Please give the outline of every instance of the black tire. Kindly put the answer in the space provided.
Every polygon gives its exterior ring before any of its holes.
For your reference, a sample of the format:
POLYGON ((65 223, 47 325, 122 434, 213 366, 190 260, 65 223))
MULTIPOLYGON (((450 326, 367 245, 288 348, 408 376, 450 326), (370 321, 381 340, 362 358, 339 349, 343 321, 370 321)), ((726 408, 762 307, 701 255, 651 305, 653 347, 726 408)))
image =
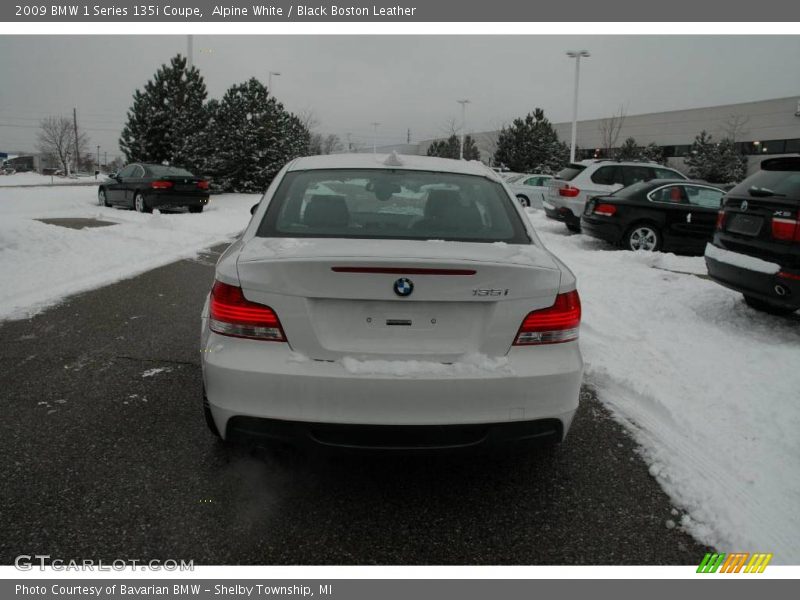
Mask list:
POLYGON ((198 206, 189 206, 188 209, 190 213, 202 213, 204 208, 203 204, 198 206))
POLYGON ((98 193, 98 204, 105 207, 111 207, 110 203, 108 202, 106 189, 102 188, 99 188, 98 193))
POLYGON ((203 398, 203 405, 204 415, 207 427, 215 437, 221 439, 220 433, 213 419, 207 399, 204 393, 203 398))
POLYGON ((649 222, 638 222, 631 226, 623 238, 623 246, 625 250, 657 252, 661 250, 663 243, 663 238, 661 232, 658 227, 649 222))
POLYGON ((744 295, 745 303, 751 308, 758 311, 778 316, 787 316, 795 312, 796 309, 794 309, 776 305, 752 296, 744 295))
POLYGON ((152 208, 148 206, 146 201, 141 193, 142 192, 136 192, 134 196, 134 210, 141 213, 152 213, 152 208))
POLYGON ((531 206, 529 198, 527 196, 520 194, 519 193, 516 197, 522 206, 527 208, 531 206))
POLYGON ((575 233, 579 233, 581 232, 581 228, 580 224, 567 222, 566 225, 567 229, 571 232, 575 233))

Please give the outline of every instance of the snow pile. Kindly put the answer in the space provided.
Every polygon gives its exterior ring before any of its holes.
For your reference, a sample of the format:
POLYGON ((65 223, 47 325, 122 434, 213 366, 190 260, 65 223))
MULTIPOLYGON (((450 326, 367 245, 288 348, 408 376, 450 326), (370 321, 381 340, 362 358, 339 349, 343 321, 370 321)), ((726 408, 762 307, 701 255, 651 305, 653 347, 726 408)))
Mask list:
POLYGON ((421 378, 426 376, 445 377, 451 376, 455 377, 472 376, 486 377, 503 374, 512 375, 513 370, 506 357, 493 358, 480 354, 470 354, 462 357, 460 361, 449 363, 431 361, 409 360, 360 360, 350 357, 346 357, 341 360, 341 364, 348 373, 359 375, 379 375, 402 378, 421 378))
POLYGON ((259 200, 257 195, 213 195, 203 214, 141 214, 130 211, 97 206, 95 187, 62 187, 0 188, 0 277, 4 283, 0 293, 0 318, 25 318, 69 295, 111 283, 177 260, 196 256, 200 250, 232 238, 246 226, 250 218, 249 207, 259 200), (111 226, 76 230, 40 222, 34 219, 64 217, 93 218, 118 224, 111 226))
POLYGON ((747 308, 739 294, 688 273, 706 273, 703 257, 681 257, 669 254, 643 254, 617 250, 584 235, 569 235, 563 224, 547 220, 542 213, 529 211, 529 216, 546 246, 575 272, 582 301, 581 345, 586 363, 586 382, 597 389, 600 399, 626 424, 642 447, 652 475, 685 513, 679 525, 701 540, 723 551, 761 551, 774 553, 776 563, 795 564, 800 563, 800 383, 800 328, 798 321, 761 314, 747 308))

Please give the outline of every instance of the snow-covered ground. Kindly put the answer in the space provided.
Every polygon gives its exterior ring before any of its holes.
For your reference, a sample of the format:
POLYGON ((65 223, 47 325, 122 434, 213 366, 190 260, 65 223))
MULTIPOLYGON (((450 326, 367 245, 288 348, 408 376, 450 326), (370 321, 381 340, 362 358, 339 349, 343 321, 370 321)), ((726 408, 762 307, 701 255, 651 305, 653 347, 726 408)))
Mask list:
MULTIPOLYGON (((703 258, 619 251, 585 236, 568 234, 566 228, 534 210, 528 214, 547 246, 573 269, 578 278, 584 313, 581 335, 587 382, 638 441, 652 473, 682 511, 674 523, 722 551, 772 552, 776 563, 800 564, 800 322, 757 313, 745 306, 739 295, 695 275, 706 273, 703 258)), ((26 317, 70 294, 100 286, 197 253, 207 247, 235 236, 248 223, 250 206, 260 198, 253 195, 214 195, 204 214, 142 214, 96 206, 95 188, 0 188, 0 319, 26 317), (88 217, 120 223, 110 227, 76 230, 40 223, 35 218, 88 217)), ((355 372, 376 372, 388 366, 351 362, 344 366, 355 372)), ((397 375, 414 377, 419 365, 405 365, 397 375)))
POLYGON ((0 279, 4 284, 0 289, 0 319, 28 317, 68 295, 105 285, 180 259, 195 256, 202 249, 232 238, 245 227, 250 217, 249 208, 259 200, 259 196, 229 194, 212 197, 203 214, 141 214, 131 211, 97 206, 95 187, 62 187, 0 188, 0 279), (112 226, 78 230, 41 223, 36 218, 84 217, 119 223, 112 226))
POLYGON ((0 176, 0 187, 22 186, 43 185, 65 185, 86 184, 103 181, 106 177, 103 175, 98 175, 96 180, 94 175, 88 176, 84 175, 73 177, 67 177, 43 175, 33 172, 22 172, 9 175, 4 175, 0 176))
POLYGON ((706 273, 703 257, 680 257, 670 254, 642 254, 613 249, 603 242, 581 235, 569 234, 563 224, 546 219, 540 211, 529 211, 529 216, 549 249, 567 263, 577 276, 583 307, 581 345, 586 363, 585 380, 640 443, 651 473, 684 513, 674 520, 697 538, 723 551, 772 552, 776 563, 800 564, 800 322, 757 313, 746 306, 740 295, 690 273, 706 273))

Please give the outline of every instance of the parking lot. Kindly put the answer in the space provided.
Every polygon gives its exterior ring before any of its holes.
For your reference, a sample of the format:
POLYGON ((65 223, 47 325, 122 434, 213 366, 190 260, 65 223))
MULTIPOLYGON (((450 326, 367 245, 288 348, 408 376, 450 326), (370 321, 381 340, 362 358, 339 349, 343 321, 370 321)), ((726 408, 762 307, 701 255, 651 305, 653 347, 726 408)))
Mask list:
POLYGON ((3 515, 0 527, 0 561, 8 565, 19 554, 45 553, 55 557, 194 559, 197 564, 695 564, 707 549, 667 522, 680 518, 637 451, 637 446, 587 387, 568 441, 553 452, 478 458, 305 458, 226 449, 207 432, 201 413, 197 316, 213 276, 216 249, 76 297, 31 319, 0 324, 0 381, 5 397, 0 439, 3 515))

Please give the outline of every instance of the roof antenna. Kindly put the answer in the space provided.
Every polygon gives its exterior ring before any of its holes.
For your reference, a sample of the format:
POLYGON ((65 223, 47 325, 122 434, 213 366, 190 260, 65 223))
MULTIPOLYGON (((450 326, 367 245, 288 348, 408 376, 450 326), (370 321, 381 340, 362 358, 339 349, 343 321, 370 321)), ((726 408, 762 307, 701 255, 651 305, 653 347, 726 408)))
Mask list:
POLYGON ((397 167, 405 165, 404 164, 400 157, 394 149, 392 152, 383 163, 386 166, 393 166, 397 167))

